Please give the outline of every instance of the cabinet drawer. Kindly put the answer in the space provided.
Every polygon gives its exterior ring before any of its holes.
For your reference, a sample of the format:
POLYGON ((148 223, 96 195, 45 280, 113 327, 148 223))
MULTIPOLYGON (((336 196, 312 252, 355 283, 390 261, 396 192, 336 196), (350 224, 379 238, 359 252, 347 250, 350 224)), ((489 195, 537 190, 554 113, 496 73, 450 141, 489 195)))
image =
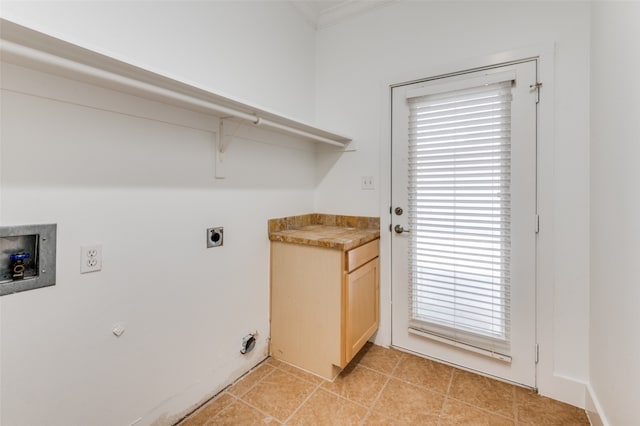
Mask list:
POLYGON ((346 253, 346 271, 349 272, 354 270, 363 265, 372 259, 379 255, 379 239, 374 240, 361 246, 351 250, 346 253))

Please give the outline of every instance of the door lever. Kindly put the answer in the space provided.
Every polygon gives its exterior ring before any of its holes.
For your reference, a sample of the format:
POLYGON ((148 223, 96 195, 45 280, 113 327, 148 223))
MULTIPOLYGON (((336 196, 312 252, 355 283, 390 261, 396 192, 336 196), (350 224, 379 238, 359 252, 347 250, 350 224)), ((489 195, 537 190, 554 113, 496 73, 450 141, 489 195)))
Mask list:
POLYGON ((409 230, 404 228, 401 225, 397 224, 399 225, 395 225, 394 230, 396 233, 400 234, 404 233, 408 233, 410 232, 409 230))

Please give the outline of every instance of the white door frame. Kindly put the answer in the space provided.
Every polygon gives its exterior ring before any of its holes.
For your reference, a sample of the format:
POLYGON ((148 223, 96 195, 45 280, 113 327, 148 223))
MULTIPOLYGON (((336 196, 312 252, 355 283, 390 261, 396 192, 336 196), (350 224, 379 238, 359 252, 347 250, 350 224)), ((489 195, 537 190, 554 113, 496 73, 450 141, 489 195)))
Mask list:
POLYGON ((553 189, 554 180, 555 96, 555 45, 551 43, 443 64, 427 65, 419 72, 400 71, 387 76, 380 84, 380 168, 380 212, 381 226, 380 315, 381 323, 375 342, 385 346, 391 345, 391 292, 390 243, 391 169, 390 161, 391 143, 391 86, 400 83, 420 80, 427 76, 445 75, 460 70, 483 68, 491 65, 533 58, 539 58, 538 70, 539 81, 543 83, 540 94, 543 100, 538 107, 538 182, 537 195, 541 229, 538 240, 536 328, 537 332, 537 341, 540 346, 539 362, 537 368, 537 386, 541 394, 565 401, 575 401, 584 400, 584 385, 554 373, 554 315, 555 257, 553 241, 555 237, 553 212, 554 208, 553 189))
MULTIPOLYGON (((400 206, 410 212, 407 187, 408 177, 404 164, 408 156, 407 125, 409 110, 406 98, 410 93, 428 90, 442 90, 443 85, 453 90, 470 85, 481 85, 480 81, 513 78, 515 82, 511 89, 513 96, 511 103, 511 167, 510 171, 511 193, 510 203, 511 213, 511 259, 509 263, 511 280, 510 342, 512 358, 494 356, 489 357, 487 351, 482 355, 466 346, 466 350, 422 337, 406 331, 409 326, 409 272, 404 258, 409 249, 409 234, 392 236, 392 279, 400 280, 392 284, 392 299, 397 298, 399 302, 392 304, 392 344, 404 349, 468 368, 509 381, 535 388, 535 275, 537 237, 534 227, 537 209, 536 196, 536 179, 537 161, 536 156, 537 114, 536 93, 532 88, 537 81, 537 58, 470 72, 463 70, 459 73, 434 80, 430 78, 416 83, 394 86, 393 99, 392 170, 392 185, 393 207, 400 206), (394 166, 401 168, 396 172, 394 166)), ((406 225, 409 218, 404 214, 395 218, 392 224, 406 225)))

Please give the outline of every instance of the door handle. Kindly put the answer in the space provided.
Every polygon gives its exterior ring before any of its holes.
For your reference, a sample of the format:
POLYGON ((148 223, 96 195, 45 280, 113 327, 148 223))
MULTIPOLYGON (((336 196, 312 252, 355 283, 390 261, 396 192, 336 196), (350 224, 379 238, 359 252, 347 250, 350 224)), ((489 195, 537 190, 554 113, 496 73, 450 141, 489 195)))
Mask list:
POLYGON ((395 225, 394 230, 397 234, 407 233, 411 232, 407 229, 403 228, 403 226, 399 225, 395 225))

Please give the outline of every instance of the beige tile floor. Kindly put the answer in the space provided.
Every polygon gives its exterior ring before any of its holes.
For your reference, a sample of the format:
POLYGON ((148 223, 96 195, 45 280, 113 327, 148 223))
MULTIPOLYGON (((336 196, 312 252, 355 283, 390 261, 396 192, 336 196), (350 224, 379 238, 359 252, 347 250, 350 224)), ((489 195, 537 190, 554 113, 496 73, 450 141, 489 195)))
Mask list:
POLYGON ((179 426, 210 425, 260 425, 264 424, 309 425, 479 425, 589 425, 585 412, 578 408, 539 396, 528 390, 470 373, 395 350, 367 344, 334 382, 327 381, 286 364, 270 358, 182 421, 179 426))

